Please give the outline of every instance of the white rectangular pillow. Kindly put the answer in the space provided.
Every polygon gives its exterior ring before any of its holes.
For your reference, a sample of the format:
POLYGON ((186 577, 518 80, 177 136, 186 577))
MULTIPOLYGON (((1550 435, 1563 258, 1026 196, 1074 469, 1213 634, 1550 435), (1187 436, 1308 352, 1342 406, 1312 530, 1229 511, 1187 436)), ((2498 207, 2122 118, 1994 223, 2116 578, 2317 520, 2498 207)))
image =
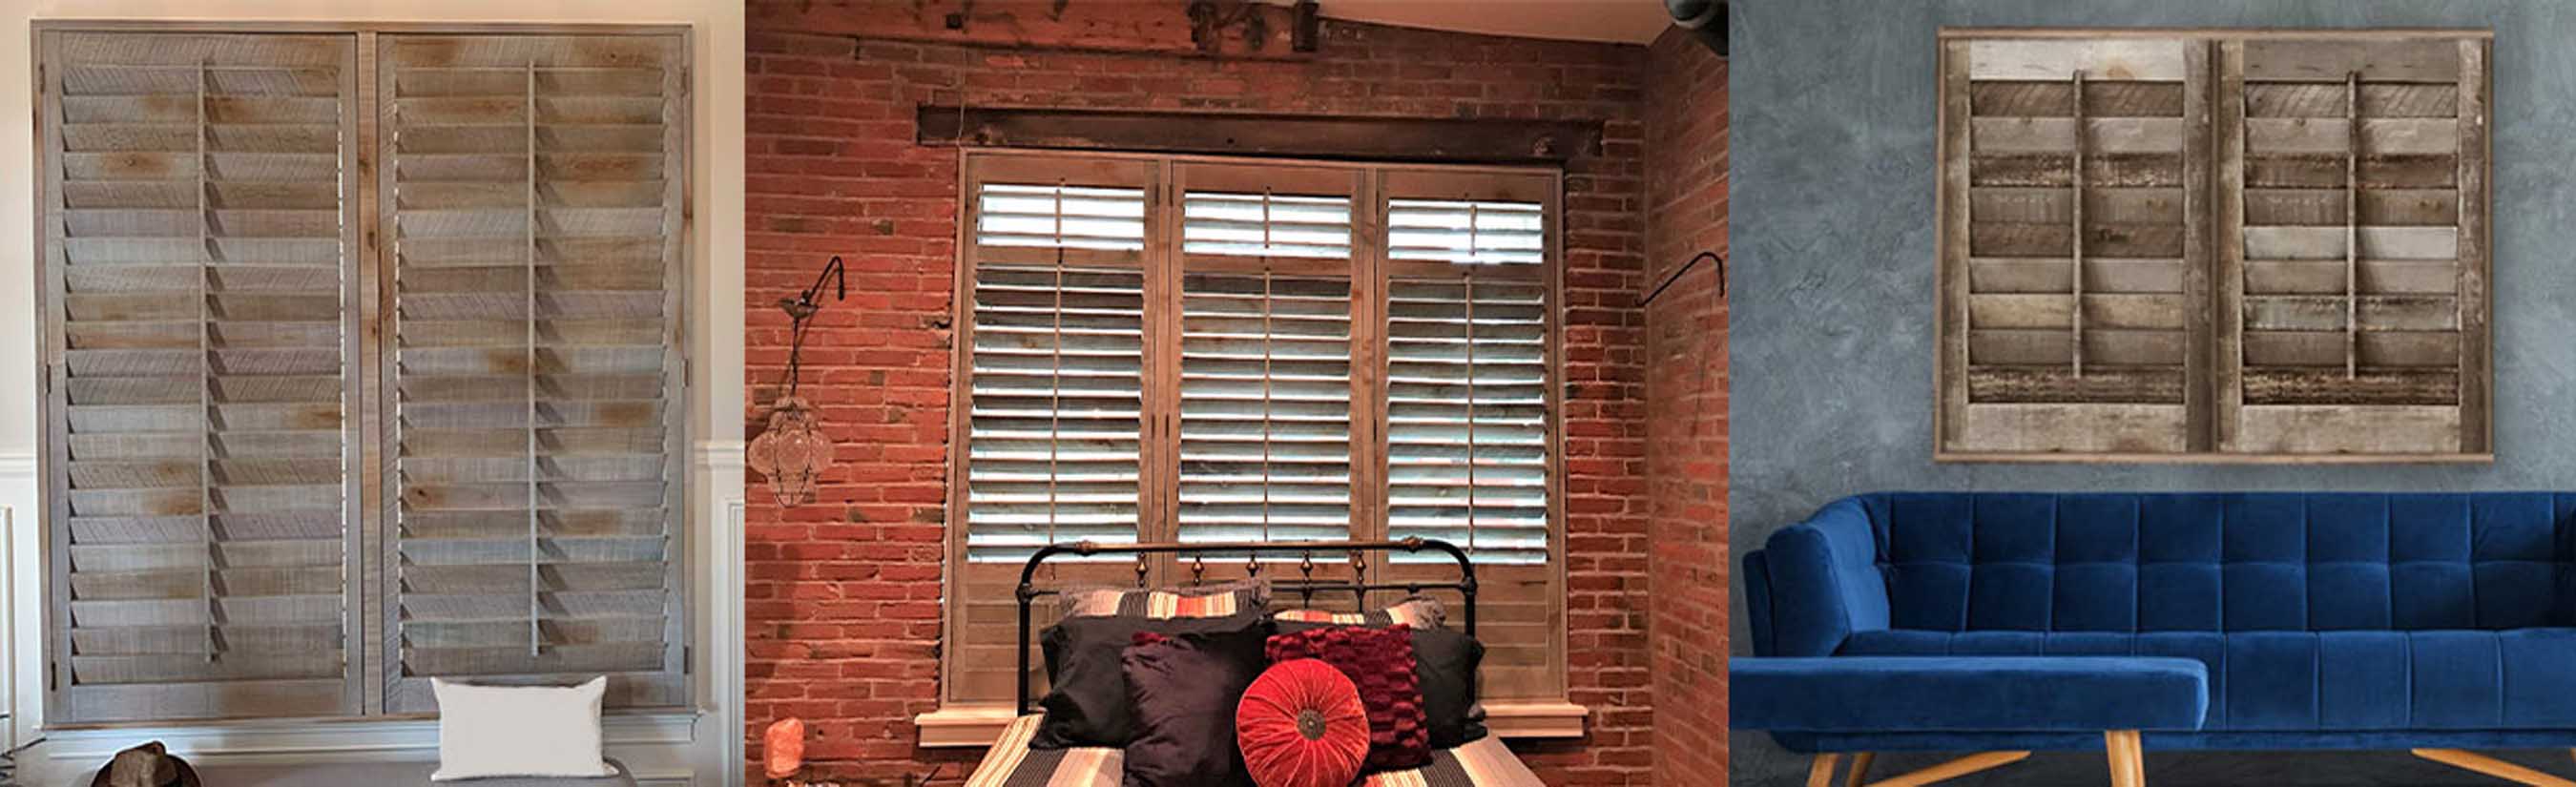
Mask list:
POLYGON ((494 777, 601 777, 615 774, 602 758, 601 714, 605 685, 604 676, 573 687, 531 686, 481 686, 433 678, 432 686, 439 709, 440 766, 431 776, 432 782, 494 777))

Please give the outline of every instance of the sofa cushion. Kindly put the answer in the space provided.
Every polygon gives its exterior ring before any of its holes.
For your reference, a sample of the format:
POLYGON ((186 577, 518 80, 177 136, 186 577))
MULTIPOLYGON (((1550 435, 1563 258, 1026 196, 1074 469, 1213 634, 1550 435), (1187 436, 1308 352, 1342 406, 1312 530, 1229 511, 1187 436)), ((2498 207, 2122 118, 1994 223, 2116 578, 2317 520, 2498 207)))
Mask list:
MULTIPOLYGON (((1875 537, 1875 558, 1888 598, 1887 628, 1944 631, 2291 631, 2507 629, 2576 623, 2576 608, 2557 603, 2560 585, 2576 582, 2556 569, 2576 544, 2576 529, 2564 526, 2576 511, 2576 493, 2181 493, 1894 493, 1859 496, 1875 537)), ((1812 603, 1774 589, 1774 605, 1812 603)))
POLYGON ((2513 630, 2170 632, 2139 633, 1982 631, 1961 633, 1906 630, 1859 632, 1846 641, 1837 658, 1899 656, 2150 656, 2192 658, 2207 668, 2209 692, 2204 729, 2216 731, 2321 730, 2535 730, 2576 728, 2576 628, 2534 628, 2513 630))
POLYGON ((1978 656, 1867 657, 1839 656, 1806 658, 1738 658, 1731 661, 1729 681, 1731 724, 1736 728, 1803 732, 1938 731, 2023 732, 2133 730, 2191 730, 2199 727, 2207 694, 2206 669, 2201 662, 2182 658, 1978 656))

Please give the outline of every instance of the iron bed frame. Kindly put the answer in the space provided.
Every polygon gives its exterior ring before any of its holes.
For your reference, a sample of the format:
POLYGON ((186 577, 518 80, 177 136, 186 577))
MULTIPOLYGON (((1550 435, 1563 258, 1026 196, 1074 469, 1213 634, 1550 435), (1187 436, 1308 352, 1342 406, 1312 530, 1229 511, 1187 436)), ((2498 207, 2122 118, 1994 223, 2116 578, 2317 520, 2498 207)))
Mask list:
POLYGON ((1463 597, 1462 627, 1469 638, 1476 635, 1478 583, 1468 553, 1451 542, 1435 539, 1409 538, 1393 540, 1343 541, 1103 543, 1084 541, 1041 546, 1023 565, 1016 590, 1018 633, 1015 712, 1020 714, 1032 713, 1030 654, 1034 600, 1063 593, 1061 589, 1036 587, 1036 571, 1051 557, 1133 554, 1138 558, 1138 583, 1141 588, 1148 573, 1147 557, 1160 554, 1193 555, 1193 584, 1204 584, 1205 557, 1212 553, 1231 553, 1245 558, 1250 576, 1260 576, 1262 555, 1300 554, 1300 579, 1271 581, 1272 590, 1298 593, 1310 603, 1314 593, 1349 592, 1363 605, 1369 593, 1399 591, 1414 595, 1430 589, 1457 590, 1463 597), (1459 577, 1453 581, 1366 582, 1357 580, 1313 579, 1314 553, 1346 553, 1354 566, 1364 568, 1362 554, 1370 552, 1414 554, 1428 550, 1444 553, 1457 565, 1459 577))

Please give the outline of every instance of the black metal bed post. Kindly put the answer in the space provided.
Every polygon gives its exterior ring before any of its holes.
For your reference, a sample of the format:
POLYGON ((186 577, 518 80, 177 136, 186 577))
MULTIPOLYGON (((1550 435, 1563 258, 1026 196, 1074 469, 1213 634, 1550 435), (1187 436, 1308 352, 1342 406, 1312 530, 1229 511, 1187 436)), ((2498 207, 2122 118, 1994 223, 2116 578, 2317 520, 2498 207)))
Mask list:
POLYGON ((1367 541, 1218 542, 1174 542, 1131 544, 1102 544, 1086 541, 1043 545, 1024 562, 1015 592, 1018 616, 1015 685, 1015 714, 1032 713, 1030 693, 1030 658, 1032 607, 1034 599, 1059 592, 1039 589, 1033 585, 1038 567, 1051 557, 1062 555, 1088 556, 1111 554, 1201 554, 1215 552, 1246 552, 1256 560, 1260 554, 1326 551, 1357 552, 1418 552, 1431 549, 1447 554, 1458 566, 1459 578, 1453 582, 1403 582, 1389 583, 1297 581, 1273 583, 1291 590, 1353 591, 1363 602, 1370 592, 1401 590, 1414 594, 1426 589, 1456 589, 1463 595, 1463 630, 1470 638, 1476 636, 1478 584, 1468 552, 1452 543, 1436 539, 1408 538, 1397 540, 1367 541))

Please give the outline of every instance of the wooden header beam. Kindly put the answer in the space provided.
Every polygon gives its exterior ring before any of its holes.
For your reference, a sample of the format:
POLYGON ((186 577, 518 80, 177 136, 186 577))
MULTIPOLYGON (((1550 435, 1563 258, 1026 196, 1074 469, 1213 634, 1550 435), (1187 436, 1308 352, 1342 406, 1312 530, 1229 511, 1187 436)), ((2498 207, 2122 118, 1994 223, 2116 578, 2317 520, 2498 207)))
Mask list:
POLYGON ((1143 151, 1184 154, 1247 155, 1293 158, 1462 163, 1555 163, 1599 152, 1602 133, 1600 121, 1412 118, 988 108, 922 105, 918 111, 918 143, 928 146, 970 146, 1101 151, 1143 151))

